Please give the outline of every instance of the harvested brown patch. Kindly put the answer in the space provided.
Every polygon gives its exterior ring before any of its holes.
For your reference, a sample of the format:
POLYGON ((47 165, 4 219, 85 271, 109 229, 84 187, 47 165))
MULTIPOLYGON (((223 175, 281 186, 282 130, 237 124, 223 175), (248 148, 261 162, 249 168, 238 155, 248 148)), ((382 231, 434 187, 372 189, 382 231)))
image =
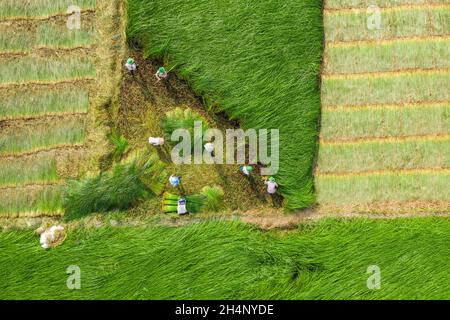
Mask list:
MULTIPOLYGON (((160 124, 166 112, 172 111, 176 108, 189 108, 201 115, 212 128, 217 128, 223 131, 227 128, 235 128, 238 124, 227 121, 225 117, 215 114, 207 110, 203 105, 200 98, 194 95, 186 83, 178 79, 173 73, 168 81, 157 83, 154 75, 162 63, 155 61, 151 62, 143 59, 139 48, 131 48, 128 55, 134 58, 139 67, 138 71, 134 77, 127 72, 124 76, 121 89, 120 108, 116 116, 118 129, 127 139, 133 149, 142 147, 155 149, 149 145, 147 140, 149 136, 162 136, 163 134, 160 124)), ((175 166, 168 161, 170 157, 166 155, 166 162, 170 173, 177 173, 182 176, 184 188, 188 194, 197 193, 206 185, 220 185, 224 189, 226 206, 232 209, 247 209, 257 207, 268 202, 263 182, 258 182, 260 178, 256 175, 250 180, 242 176, 239 171, 239 165, 183 165, 175 166)), ((168 191, 175 192, 172 188, 168 185, 168 191)))

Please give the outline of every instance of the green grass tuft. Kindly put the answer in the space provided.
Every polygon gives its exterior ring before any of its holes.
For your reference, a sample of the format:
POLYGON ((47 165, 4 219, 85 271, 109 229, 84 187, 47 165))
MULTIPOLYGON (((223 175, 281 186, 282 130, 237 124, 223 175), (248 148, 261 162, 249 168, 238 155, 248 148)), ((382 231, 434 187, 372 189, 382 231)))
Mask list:
POLYGON ((121 163, 116 165, 110 170, 93 177, 89 177, 79 181, 75 180, 68 181, 63 200, 63 207, 65 210, 65 219, 70 220, 76 219, 95 212, 104 212, 116 209, 120 210, 127 209, 136 204, 139 200, 153 197, 161 188, 161 182, 166 175, 156 155, 150 156, 144 153, 140 153, 132 155, 121 163))

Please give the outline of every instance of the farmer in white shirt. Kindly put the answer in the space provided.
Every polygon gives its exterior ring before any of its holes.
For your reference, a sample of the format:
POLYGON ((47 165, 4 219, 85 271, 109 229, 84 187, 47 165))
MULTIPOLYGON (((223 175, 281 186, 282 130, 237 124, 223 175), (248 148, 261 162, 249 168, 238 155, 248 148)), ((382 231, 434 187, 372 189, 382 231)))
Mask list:
POLYGON ((245 166, 241 166, 240 169, 241 172, 248 177, 250 177, 250 174, 253 170, 253 166, 247 165, 243 165, 245 166))
POLYGON ((156 147, 157 146, 163 146, 165 141, 164 142, 164 138, 160 137, 150 137, 148 140, 150 144, 156 147))
POLYGON ((186 200, 183 198, 182 198, 178 200, 177 209, 178 216, 179 215, 184 215, 188 213, 187 210, 186 204, 186 200))
POLYGON ((128 71, 132 74, 134 75, 134 72, 137 70, 137 66, 134 60, 135 59, 129 58, 128 58, 126 63, 125 66, 128 71))
POLYGON ((273 177, 270 177, 265 183, 267 186, 267 191, 270 195, 274 195, 276 193, 278 186, 278 185, 273 177))
POLYGON ((214 147, 213 143, 209 142, 204 145, 204 149, 213 157, 214 157, 214 147))
POLYGON ((157 78, 157 82, 161 81, 162 80, 167 78, 168 76, 168 74, 165 68, 164 67, 160 67, 156 73, 155 76, 157 78))
POLYGON ((42 248, 47 249, 56 244, 54 242, 62 239, 58 239, 64 236, 64 228, 61 226, 52 226, 50 229, 46 230, 40 234, 40 243, 42 247, 42 248))

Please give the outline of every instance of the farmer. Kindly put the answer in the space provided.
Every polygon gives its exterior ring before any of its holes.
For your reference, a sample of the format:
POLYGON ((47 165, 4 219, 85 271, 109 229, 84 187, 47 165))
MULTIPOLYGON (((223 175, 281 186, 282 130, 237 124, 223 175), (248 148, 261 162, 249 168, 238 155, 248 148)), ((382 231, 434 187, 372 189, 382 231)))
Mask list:
POLYGON ((186 200, 183 198, 182 198, 178 200, 177 209, 177 210, 178 215, 184 215, 188 213, 187 211, 186 204, 186 200))
POLYGON ((134 72, 137 70, 137 66, 134 60, 135 59, 129 58, 128 58, 126 63, 125 66, 128 71, 132 74, 134 75, 134 72))
POLYGON ((47 249, 56 244, 55 242, 57 241, 61 241, 61 237, 65 236, 64 235, 64 228, 61 226, 53 226, 47 230, 43 231, 40 235, 40 243, 42 247, 42 248, 47 249))
POLYGON ((204 145, 204 149, 213 157, 214 157, 214 146, 212 142, 209 142, 204 145))
POLYGON ((275 178, 271 177, 267 180, 269 181, 265 181, 265 183, 267 186, 267 191, 270 195, 274 195, 275 194, 278 187, 278 185, 275 180, 275 178))
POLYGON ((162 80, 167 78, 168 76, 168 74, 165 68, 164 67, 160 67, 156 73, 155 76, 158 80, 156 81, 158 82, 162 80))
POLYGON ((250 176, 250 174, 253 170, 253 166, 249 165, 243 165, 245 166, 241 166, 240 169, 241 172, 248 177, 250 176))
POLYGON ((164 138, 160 137, 150 137, 148 140, 150 144, 156 147, 157 146, 163 146, 165 141, 164 142, 164 138))
POLYGON ((169 178, 169 183, 174 187, 179 187, 181 183, 181 178, 178 176, 174 174, 172 174, 169 178))

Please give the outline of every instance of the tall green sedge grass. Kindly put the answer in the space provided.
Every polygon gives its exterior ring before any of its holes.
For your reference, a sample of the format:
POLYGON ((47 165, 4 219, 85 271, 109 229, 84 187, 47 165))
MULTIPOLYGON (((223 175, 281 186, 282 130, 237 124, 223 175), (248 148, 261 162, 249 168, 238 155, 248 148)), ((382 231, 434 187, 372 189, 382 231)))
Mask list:
POLYGON ((318 167, 321 172, 357 172, 371 170, 396 169, 433 168, 450 168, 450 138, 445 140, 428 140, 406 141, 382 142, 373 142, 350 144, 322 145, 319 152, 318 163, 318 167))
POLYGON ((5 160, 0 161, 0 185, 18 185, 26 183, 43 182, 50 182, 57 181, 59 177, 57 171, 56 160, 52 157, 43 157, 38 159, 32 158, 5 160))
POLYGON ((27 126, 18 128, 14 131, 10 130, 6 133, 2 132, 0 139, 0 155, 5 154, 14 154, 24 152, 31 152, 40 149, 58 146, 79 144, 83 143, 85 139, 86 129, 85 121, 81 119, 71 119, 39 126, 27 126))
POLYGON ((0 83, 24 83, 30 81, 47 81, 68 80, 89 77, 95 77, 96 74, 94 65, 90 59, 86 58, 74 57, 69 56, 62 58, 51 58, 31 57, 11 58, 7 60, 3 59, 0 65, 0 83))
POLYGON ((41 187, 35 190, 18 188, 2 190, 0 193, 0 216, 14 217, 23 214, 31 215, 32 214, 53 214, 61 212, 61 186, 44 186, 46 187, 41 187))
POLYGON ((316 177, 316 183, 319 203, 340 205, 351 204, 364 204, 390 201, 394 202, 403 201, 412 201, 416 200, 431 201, 435 200, 446 201, 450 198, 450 190, 449 186, 450 174, 445 172, 436 172, 434 173, 396 174, 379 174, 367 176, 345 176, 341 177, 325 176, 320 176, 316 177))
POLYGON ((16 90, 0 100, 0 119, 4 119, 16 117, 36 116, 44 114, 54 114, 66 112, 87 112, 89 104, 89 94, 87 90, 82 89, 66 88, 68 89, 31 91, 21 90, 16 90))
POLYGON ((342 138, 382 137, 389 136, 428 135, 441 133, 446 134, 450 133, 450 104, 446 105, 437 105, 407 106, 395 108, 373 108, 352 110, 352 109, 338 109, 331 111, 323 110, 322 117, 321 136, 326 140, 332 140, 342 138))
POLYGON ((416 218, 411 219, 383 220, 354 219, 350 220, 326 220, 302 224, 292 232, 263 232, 238 222, 211 221, 191 224, 177 228, 164 226, 139 228, 125 227, 80 228, 70 232, 63 245, 48 252, 39 247, 38 236, 32 231, 14 231, 0 233, 2 280, 0 284, 0 299, 232 299, 450 299, 450 277, 448 272, 450 231, 450 219, 416 218), (67 265, 78 265, 81 269, 81 290, 67 290, 67 265), (366 271, 370 265, 377 265, 381 270, 381 290, 368 290, 367 281, 371 274, 366 271))
POLYGON ((365 10, 360 13, 325 14, 324 18, 324 26, 327 41, 346 41, 369 40, 377 40, 404 37, 445 36, 449 34, 450 26, 450 9, 446 8, 435 8, 426 6, 420 9, 406 9, 398 11, 389 11, 381 13, 381 24, 380 29, 369 29, 367 26, 367 14, 365 10))
POLYGON ((150 155, 144 152, 139 152, 131 155, 126 159, 120 163, 113 166, 111 170, 99 174, 93 177, 88 177, 79 181, 75 180, 68 181, 64 194, 63 205, 65 212, 64 219, 71 220, 80 218, 90 213, 127 209, 136 204, 139 200, 151 198, 161 192, 165 184, 167 176, 164 166, 156 155, 150 155))
POLYGON ((174 0, 128 0, 128 37, 137 41, 144 47, 146 55, 153 58, 165 58, 168 64, 178 66, 176 73, 188 81, 195 93, 204 97, 208 105, 216 111, 224 111, 233 119, 239 119, 243 128, 268 129, 280 129, 281 166, 277 177, 281 192, 286 198, 285 207, 291 209, 307 207, 314 202, 312 168, 317 142, 317 122, 320 110, 319 77, 323 47, 322 0, 286 1, 282 3, 275 1, 257 1, 250 3, 201 0, 178 1, 174 0))
POLYGON ((423 69, 442 68, 450 68, 450 62, 448 58, 450 55, 450 48, 449 41, 432 40, 424 42, 420 42, 412 41, 387 44, 348 46, 328 47, 326 51, 326 58, 327 62, 325 73, 345 73, 378 72, 419 68, 423 69))
POLYGON ((206 186, 204 187, 203 187, 201 192, 206 198, 203 210, 206 212, 217 212, 225 208, 223 196, 224 198, 224 192, 222 188, 217 186, 206 186))
POLYGON ((324 79, 322 89, 323 94, 322 102, 324 106, 349 105, 386 104, 403 103, 426 102, 445 101, 450 100, 450 90, 446 90, 450 81, 450 73, 428 74, 419 74, 403 74, 394 76, 340 79, 324 79))
POLYGON ((0 3, 0 19, 11 18, 27 18, 38 17, 57 14, 66 14, 69 6, 74 5, 79 7, 83 10, 90 9, 95 9, 96 3, 97 0, 29 0, 24 1, 10 0, 2 0, 0 3))
POLYGON ((164 132, 166 141, 167 141, 173 145, 177 145, 178 141, 172 141, 171 137, 174 131, 181 129, 186 129, 190 134, 192 145, 192 149, 196 143, 202 145, 203 143, 203 136, 197 137, 194 136, 194 129, 196 122, 201 123, 202 125, 202 134, 208 129, 208 125, 203 117, 191 109, 176 108, 172 111, 168 112, 165 116, 161 121, 161 126, 164 132))

